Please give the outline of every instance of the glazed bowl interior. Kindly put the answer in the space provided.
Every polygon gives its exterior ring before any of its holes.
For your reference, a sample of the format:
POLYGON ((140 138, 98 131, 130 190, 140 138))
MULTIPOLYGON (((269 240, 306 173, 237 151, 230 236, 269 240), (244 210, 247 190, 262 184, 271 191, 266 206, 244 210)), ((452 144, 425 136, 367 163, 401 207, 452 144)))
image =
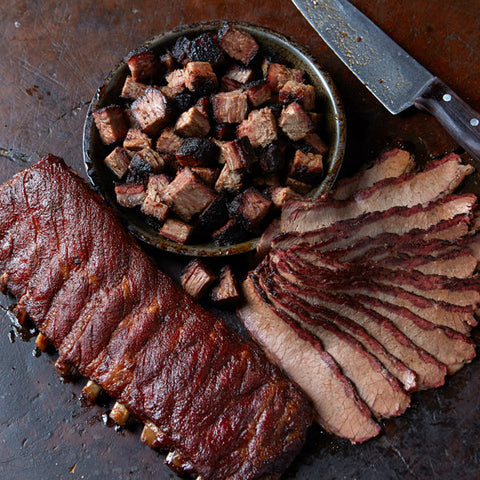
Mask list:
MULTIPOLYGON (((236 244, 221 246, 211 244, 193 245, 176 243, 163 237, 154 229, 148 225, 138 213, 122 208, 117 204, 114 189, 113 176, 104 163, 104 158, 109 152, 109 147, 103 145, 91 114, 98 109, 116 103, 120 95, 124 81, 129 73, 128 64, 123 60, 107 77, 95 94, 88 109, 83 134, 83 153, 87 174, 93 186, 113 208, 117 211, 131 233, 141 240, 157 248, 184 255, 199 256, 223 256, 247 252, 255 249, 259 239, 255 238, 236 244)), ((282 35, 264 27, 248 23, 228 21, 228 23, 252 35, 262 47, 272 49, 281 55, 296 68, 304 70, 315 89, 317 101, 324 116, 324 136, 329 148, 328 154, 324 161, 325 174, 321 182, 307 195, 316 197, 330 190, 335 181, 343 159, 346 131, 344 114, 342 104, 331 78, 301 46, 282 35)), ((225 21, 209 21, 190 25, 181 26, 157 36, 142 45, 155 53, 162 54, 173 45, 180 36, 192 37, 208 31, 215 32, 223 25, 225 21)))

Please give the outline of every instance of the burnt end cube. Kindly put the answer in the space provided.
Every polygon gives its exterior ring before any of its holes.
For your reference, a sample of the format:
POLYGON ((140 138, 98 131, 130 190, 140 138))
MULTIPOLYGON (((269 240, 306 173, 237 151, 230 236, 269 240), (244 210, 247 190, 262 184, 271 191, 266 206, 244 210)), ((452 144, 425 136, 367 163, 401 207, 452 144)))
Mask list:
POLYGON ((270 86, 266 81, 262 80, 258 80, 249 84, 245 87, 245 91, 247 95, 249 101, 251 105, 255 108, 271 99, 272 93, 270 86))
POLYGON ((216 139, 223 140, 233 140, 236 136, 236 125, 229 123, 218 123, 214 125, 213 134, 216 139))
POLYGON ((192 62, 208 62, 213 66, 217 66, 224 61, 224 54, 217 41, 209 31, 198 36, 189 42, 188 47, 188 56, 192 62))
POLYGON ((161 56, 158 63, 159 63, 159 68, 162 73, 167 73, 171 72, 175 69, 176 63, 175 58, 172 54, 171 52, 166 52, 165 54, 161 56))
POLYGON ((187 37, 183 36, 178 38, 172 48, 171 53, 178 63, 185 65, 191 60, 188 55, 189 49, 190 41, 187 37))
POLYGON ((319 182, 323 176, 323 157, 321 154, 309 153, 305 153, 298 149, 290 166, 289 175, 294 178, 301 181, 312 185, 319 182))
POLYGON ((202 297, 208 290, 215 280, 216 276, 201 260, 197 259, 189 263, 182 274, 180 279, 181 285, 187 293, 191 295, 193 298, 198 299, 202 297))
POLYGON ((236 90, 228 92, 221 92, 212 96, 212 107, 215 120, 219 123, 238 123, 245 119, 248 111, 248 99, 246 93, 240 90, 236 90))
POLYGON ((241 88, 243 84, 241 84, 235 80, 229 78, 223 77, 222 76, 220 83, 220 90, 223 92, 229 92, 237 90, 241 88))
POLYGON ((245 171, 249 169, 251 165, 257 161, 256 155, 248 137, 244 136, 236 140, 224 143, 221 148, 223 158, 229 170, 233 172, 240 171, 245 171))
POLYGON ((265 78, 270 87, 273 92, 279 92, 282 88, 287 82, 292 80, 298 82, 303 82, 303 71, 298 69, 290 68, 285 65, 277 63, 269 63, 266 67, 265 78))
POLYGON ((323 113, 319 112, 311 111, 309 111, 307 112, 315 127, 315 129, 318 129, 321 125, 323 121, 324 117, 323 113))
POLYGON ((171 92, 169 96, 171 97, 176 95, 182 92, 186 89, 185 78, 185 69, 176 69, 169 73, 165 78, 167 85, 171 92))
POLYGON ((132 159, 132 162, 138 159, 149 164, 151 167, 153 173, 159 173, 163 171, 165 167, 165 162, 162 156, 157 152, 151 148, 147 147, 136 152, 132 159))
POLYGON ((310 146, 314 149, 314 153, 317 153, 323 155, 328 151, 328 147, 326 143, 320 138, 318 134, 311 132, 306 135, 303 140, 304 141, 310 146))
POLYGON ((299 104, 307 111, 313 110, 315 107, 315 91, 314 87, 294 80, 288 80, 279 91, 279 99, 281 103, 288 104, 294 102, 299 104))
POLYGON ((261 147, 265 147, 277 139, 277 121, 270 108, 266 107, 262 109, 251 111, 247 119, 240 124, 237 129, 237 134, 240 138, 245 136, 249 138, 251 144, 254 148, 261 147))
POLYGON ((127 183, 136 184, 144 183, 144 184, 148 181, 148 177, 154 173, 152 166, 139 155, 135 154, 131 160, 128 167, 129 171, 127 178, 127 183))
POLYGON ((183 138, 175 134, 173 127, 168 127, 163 129, 158 138, 156 144, 156 150, 160 153, 171 154, 175 155, 178 149, 184 141, 183 138))
POLYGON ((245 65, 248 65, 256 55, 259 49, 259 46, 255 39, 249 34, 230 25, 226 24, 222 28, 219 33, 219 43, 221 48, 232 58, 241 62, 245 65))
POLYGON ((214 168, 200 167, 191 167, 192 171, 208 186, 213 188, 217 179, 219 175, 219 170, 214 168))
POLYGON ((198 237, 201 241, 205 241, 211 237, 212 232, 218 229, 226 223, 229 219, 229 215, 227 205, 228 195, 221 193, 201 212, 197 219, 196 232, 198 237))
POLYGON ((156 59, 155 55, 151 52, 147 50, 136 52, 129 56, 127 60, 127 64, 130 70, 133 80, 136 82, 152 79, 157 67, 156 59))
POLYGON ((163 191, 161 197, 163 202, 175 213, 187 223, 194 215, 199 213, 211 203, 216 198, 216 193, 202 182, 191 170, 190 168, 186 167, 179 172, 173 180, 163 191))
POLYGON ((245 171, 241 170, 231 171, 227 163, 225 164, 215 184, 215 190, 218 192, 237 192, 241 191, 244 187, 245 181, 245 171))
POLYGON ((243 85, 252 80, 253 76, 253 70, 237 64, 233 64, 227 69, 222 78, 223 79, 227 79, 232 80, 239 84, 243 85))
POLYGON ((302 107, 297 103, 292 103, 283 109, 279 119, 278 124, 286 135, 292 140, 295 141, 299 140, 303 138, 315 128, 310 118, 302 107))
POLYGON ((185 84, 188 90, 203 95, 207 95, 213 92, 218 86, 218 81, 216 76, 210 63, 206 62, 189 62, 185 68, 185 84))
POLYGON ((163 175, 150 176, 147 187, 146 194, 141 207, 141 212, 156 219, 161 222, 165 220, 169 211, 167 206, 161 200, 161 193, 168 184, 168 178, 163 175))
POLYGON ((272 204, 271 200, 266 197, 253 187, 251 187, 236 196, 229 206, 229 212, 232 218, 236 218, 240 220, 246 230, 252 232, 257 231, 266 216, 270 210, 272 204))
POLYGON ((187 90, 180 93, 175 94, 168 98, 168 104, 170 109, 175 116, 177 116, 181 114, 193 106, 194 106, 197 100, 195 95, 187 90))
POLYGON ((145 187, 143 183, 137 184, 126 184, 116 185, 114 190, 116 195, 117 202, 122 206, 127 208, 131 208, 142 205, 144 199, 146 194, 145 187))
POLYGON ((264 148, 261 149, 258 155, 260 168, 265 172, 270 173, 279 173, 285 170, 287 161, 286 160, 286 143, 276 141, 269 144, 264 148))
POLYGON ((219 246, 223 246, 232 245, 244 241, 248 238, 249 234, 245 229, 241 221, 237 219, 229 219, 226 224, 214 231, 212 235, 212 239, 215 244, 219 246))
POLYGON ((134 118, 138 123, 143 132, 149 135, 155 135, 162 127, 168 123, 169 118, 166 97, 157 89, 152 87, 148 87, 144 95, 133 102, 131 106, 131 112, 134 118))
POLYGON ((129 127, 127 119, 121 107, 117 105, 112 105, 100 109, 92 113, 93 118, 101 139, 103 143, 107 145, 123 140, 128 132, 129 127))
POLYGON ((238 283, 234 275, 230 265, 226 265, 221 270, 218 283, 212 290, 210 296, 211 300, 216 304, 220 306, 236 305, 241 299, 240 291, 238 287, 238 283))
POLYGON ((167 218, 165 222, 159 232, 163 237, 173 241, 177 243, 184 244, 189 240, 193 231, 193 227, 186 223, 174 218, 167 218))
POLYGON ((128 166, 130 162, 130 158, 127 151, 121 147, 116 147, 104 160, 105 163, 110 170, 115 174, 117 178, 121 179, 128 171, 128 166))
POLYGON ((142 96, 145 92, 148 85, 135 81, 132 76, 127 76, 123 85, 121 95, 119 95, 123 98, 130 99, 134 100, 142 96))
POLYGON ((275 186, 277 187, 271 187, 267 188, 267 196, 271 199, 273 207, 277 208, 281 208, 288 201, 294 199, 298 199, 302 197, 296 192, 289 187, 275 186))
POLYGON ((287 178, 285 183, 287 187, 289 187, 295 192, 296 192, 301 195, 306 195, 312 189, 312 185, 304 182, 302 182, 289 176, 287 178))
POLYGON ((210 124, 208 116, 202 110, 195 106, 180 115, 175 125, 175 133, 179 134, 185 137, 203 137, 207 136, 210 130, 210 124))
POLYGON ((212 140, 208 139, 191 137, 192 138, 186 138, 176 152, 176 159, 181 166, 192 166, 196 167, 214 165, 219 153, 218 146, 212 140))
POLYGON ((152 146, 152 142, 151 138, 139 129, 137 128, 130 128, 128 131, 126 136, 123 142, 123 147, 130 151, 136 151, 140 150, 144 148, 149 148, 152 146))

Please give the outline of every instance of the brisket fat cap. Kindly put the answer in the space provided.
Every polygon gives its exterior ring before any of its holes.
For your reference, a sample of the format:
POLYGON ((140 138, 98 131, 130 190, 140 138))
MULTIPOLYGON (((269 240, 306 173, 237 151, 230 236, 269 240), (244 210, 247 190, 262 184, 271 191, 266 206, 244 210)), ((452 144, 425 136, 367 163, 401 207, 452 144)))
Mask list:
POLYGON ((310 405, 298 388, 267 360, 257 347, 243 340, 221 321, 198 306, 148 259, 99 197, 58 158, 50 156, 20 173, 0 188, 0 269, 3 289, 10 290, 19 300, 19 312, 25 312, 60 351, 59 367, 72 366, 98 383, 141 420, 154 423, 165 435, 165 445, 181 452, 196 472, 206 479, 254 479, 280 475, 300 449, 312 416, 310 405))

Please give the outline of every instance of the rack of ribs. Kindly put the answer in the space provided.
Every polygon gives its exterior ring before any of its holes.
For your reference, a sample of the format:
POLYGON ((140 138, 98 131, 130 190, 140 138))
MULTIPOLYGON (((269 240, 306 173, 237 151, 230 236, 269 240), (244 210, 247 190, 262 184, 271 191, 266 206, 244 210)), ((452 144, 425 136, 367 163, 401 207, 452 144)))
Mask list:
POLYGON ((113 414, 120 420, 127 412, 146 424, 142 437, 149 445, 168 450, 167 463, 182 473, 194 474, 199 479, 277 479, 300 450, 313 417, 310 404, 295 384, 270 362, 256 345, 237 334, 220 319, 199 306, 144 253, 103 200, 59 158, 50 155, 31 167, 17 174, 0 188, 0 289, 13 294, 18 301, 14 312, 21 323, 28 316, 38 329, 43 342, 49 341, 58 351, 57 371, 64 376, 76 371, 90 380, 86 391, 93 397, 100 387, 117 401, 113 414))

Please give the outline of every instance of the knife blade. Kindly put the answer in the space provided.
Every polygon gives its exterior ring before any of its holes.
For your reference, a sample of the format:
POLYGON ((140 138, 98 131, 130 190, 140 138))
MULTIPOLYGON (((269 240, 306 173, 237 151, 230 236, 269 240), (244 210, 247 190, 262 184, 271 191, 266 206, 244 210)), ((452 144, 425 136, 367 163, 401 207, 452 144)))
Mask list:
POLYGON ((397 114, 413 106, 434 115, 451 136, 473 157, 480 162, 480 115, 443 82, 422 66, 367 17, 346 0, 291 0, 326 43, 342 61, 379 101, 393 114, 397 114))

